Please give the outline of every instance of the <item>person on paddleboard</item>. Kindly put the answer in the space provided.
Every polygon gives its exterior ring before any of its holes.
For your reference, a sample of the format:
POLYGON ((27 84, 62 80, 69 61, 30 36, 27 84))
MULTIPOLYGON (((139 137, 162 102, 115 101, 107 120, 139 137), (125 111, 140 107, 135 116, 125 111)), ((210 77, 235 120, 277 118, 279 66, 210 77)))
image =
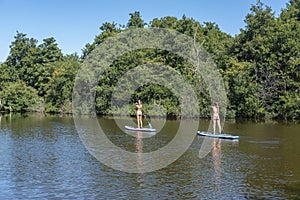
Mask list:
POLYGON ((221 127, 219 113, 219 107, 217 102, 215 102, 212 107, 212 111, 213 113, 212 117, 213 123, 213 132, 215 135, 216 127, 216 123, 218 126, 218 128, 220 135, 222 130, 221 131, 221 127))
POLYGON ((138 128, 142 128, 143 127, 142 124, 142 105, 140 100, 138 100, 138 102, 136 104, 136 115, 138 124, 138 128))

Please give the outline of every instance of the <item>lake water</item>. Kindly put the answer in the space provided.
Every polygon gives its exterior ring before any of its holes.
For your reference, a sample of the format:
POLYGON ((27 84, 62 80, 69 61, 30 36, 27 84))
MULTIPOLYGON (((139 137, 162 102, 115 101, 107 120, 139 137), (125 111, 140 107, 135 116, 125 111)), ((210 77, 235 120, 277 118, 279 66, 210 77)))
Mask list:
MULTIPOLYGON (((170 165, 158 170, 146 173, 132 173, 116 170, 103 164, 90 154, 91 150, 86 147, 84 142, 76 130, 72 116, 46 116, 34 114, 25 116, 17 115, 1 115, 0 120, 0 199, 277 199, 300 199, 300 124, 295 122, 280 122, 226 121, 224 131, 240 136, 240 141, 235 141, 214 139, 210 140, 211 149, 206 156, 199 158, 199 151, 203 144, 205 139, 196 135, 186 152, 170 165)), ((170 142, 175 137, 179 121, 163 120, 164 128, 154 136, 135 137, 134 133, 127 133, 119 127, 118 128, 113 118, 98 118, 99 123, 108 137, 114 144, 127 151, 136 152, 148 152, 161 148, 170 142)), ((209 120, 200 120, 199 129, 207 131, 209 120)), ((125 160, 120 157, 120 162, 127 164, 138 162, 135 160, 125 160)), ((153 119, 153 127, 160 121, 153 119)), ((96 146, 97 142, 93 143, 91 139, 90 143, 96 146)))

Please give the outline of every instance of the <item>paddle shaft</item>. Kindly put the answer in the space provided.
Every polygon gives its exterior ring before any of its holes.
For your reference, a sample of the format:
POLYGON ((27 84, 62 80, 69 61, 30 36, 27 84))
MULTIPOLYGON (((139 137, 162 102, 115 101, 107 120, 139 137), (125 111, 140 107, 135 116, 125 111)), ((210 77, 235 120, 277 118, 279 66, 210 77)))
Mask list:
POLYGON ((145 114, 144 117, 148 123, 149 127, 152 128, 152 126, 148 119, 147 118, 145 114))

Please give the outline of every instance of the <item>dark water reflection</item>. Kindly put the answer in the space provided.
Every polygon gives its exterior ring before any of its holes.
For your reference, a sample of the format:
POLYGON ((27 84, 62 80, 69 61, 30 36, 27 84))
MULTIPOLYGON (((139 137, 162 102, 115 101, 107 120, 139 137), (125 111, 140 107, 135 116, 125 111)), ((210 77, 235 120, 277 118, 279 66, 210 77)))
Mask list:
MULTIPOLYGON (((242 139, 238 142, 214 139, 210 143, 212 151, 202 159, 198 158, 199 150, 203 142, 203 138, 196 136, 188 151, 175 162, 163 169, 145 174, 132 174, 114 170, 102 164, 87 152, 76 131, 72 117, 68 116, 48 116, 32 115, 28 116, 6 115, 1 117, 0 130, 0 199, 114 199, 250 199, 254 198, 271 199, 295 199, 300 198, 300 153, 299 149, 300 139, 300 125, 296 123, 288 123, 226 122, 225 131, 239 135, 242 139)), ((109 136, 112 141, 129 150, 137 152, 145 152, 150 151, 152 147, 163 146, 174 137, 172 127, 176 127, 176 121, 166 121, 169 128, 163 130, 151 139, 146 139, 139 133, 136 138, 123 133, 119 128, 113 127, 113 119, 98 119, 111 130, 109 136)), ((207 129, 208 121, 202 119, 199 129, 203 130, 207 129)))

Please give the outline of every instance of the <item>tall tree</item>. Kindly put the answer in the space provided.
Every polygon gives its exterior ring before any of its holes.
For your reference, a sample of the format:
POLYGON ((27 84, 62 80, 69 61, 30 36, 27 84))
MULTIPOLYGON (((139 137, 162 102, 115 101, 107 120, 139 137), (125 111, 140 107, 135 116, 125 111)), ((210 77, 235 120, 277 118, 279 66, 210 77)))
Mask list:
POLYGON ((234 48, 233 52, 241 62, 247 62, 254 63, 253 67, 249 69, 250 71, 250 75, 253 75, 256 84, 257 92, 259 100, 259 111, 264 110, 263 114, 267 117, 274 117, 274 110, 273 106, 274 102, 278 99, 278 83, 277 74, 274 70, 274 31, 276 28, 276 22, 275 18, 274 13, 270 7, 266 6, 260 1, 258 1, 257 4, 251 7, 251 12, 246 17, 246 26, 245 30, 242 30, 240 35, 236 36, 236 44, 234 48))
POLYGON ((26 82, 30 82, 31 76, 34 71, 34 65, 37 61, 36 56, 38 52, 37 44, 37 40, 35 39, 26 37, 26 34, 21 33, 17 32, 16 36, 14 37, 15 39, 10 46, 10 52, 5 62, 5 66, 9 72, 7 72, 11 75, 7 81, 13 81, 22 80, 26 82))
POLYGON ((176 29, 178 21, 179 20, 175 17, 169 16, 165 16, 167 17, 163 17, 159 19, 157 18, 155 18, 150 22, 150 26, 153 27, 161 28, 172 29, 176 29))
POLYGON ((280 74, 281 86, 281 90, 279 100, 276 105, 277 111, 280 118, 300 118, 300 0, 291 0, 287 5, 286 9, 283 10, 278 19, 278 28, 274 34, 277 37, 275 42, 277 51, 278 73, 280 74))
POLYGON ((63 55, 57 44, 55 39, 52 37, 44 39, 43 38, 43 43, 38 46, 41 51, 39 57, 41 58, 40 63, 40 64, 44 63, 55 62, 60 60, 61 59, 63 55))
POLYGON ((54 71, 53 72, 48 84, 46 85, 47 89, 45 97, 46 109, 45 107, 46 112, 59 113, 71 113, 72 109, 71 103, 72 101, 72 94, 74 82, 78 70, 80 66, 79 59, 77 55, 68 55, 64 56, 62 60, 55 63, 54 71))
POLYGON ((57 44, 55 39, 52 37, 43 40, 43 43, 38 46, 39 50, 38 61, 35 65, 36 70, 32 77, 33 81, 32 86, 37 89, 40 96, 45 96, 46 93, 48 88, 47 87, 48 82, 51 78, 52 74, 55 69, 56 66, 57 68, 56 62, 60 61, 63 59, 63 55, 57 44))
POLYGON ((127 27, 130 28, 145 28, 143 27, 147 24, 143 21, 145 20, 142 20, 140 12, 136 11, 133 13, 128 14, 130 15, 130 18, 127 24, 127 27))
POLYGON ((121 29, 117 27, 117 25, 116 23, 112 23, 106 22, 102 24, 99 29, 100 29, 101 33, 94 38, 94 40, 92 44, 86 44, 84 50, 83 48, 83 52, 82 59, 85 59, 89 53, 93 51, 97 46, 104 42, 107 38, 112 37, 121 32, 121 29))

